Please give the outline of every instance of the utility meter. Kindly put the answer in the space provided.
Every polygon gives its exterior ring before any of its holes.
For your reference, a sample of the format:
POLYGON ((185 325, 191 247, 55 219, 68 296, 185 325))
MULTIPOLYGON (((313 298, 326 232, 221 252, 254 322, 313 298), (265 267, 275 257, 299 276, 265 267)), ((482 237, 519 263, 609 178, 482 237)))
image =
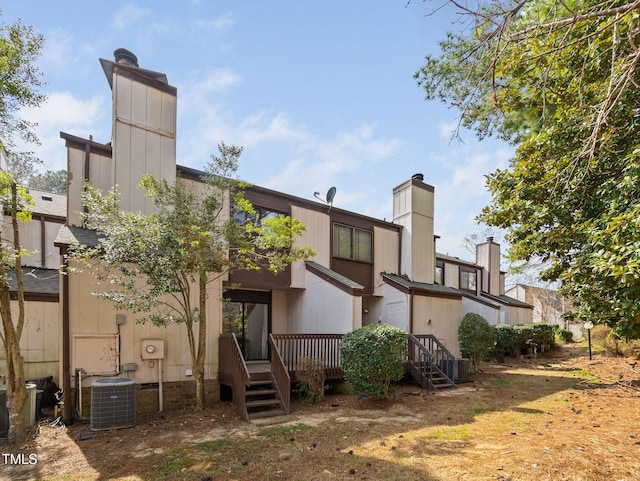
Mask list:
POLYGON ((143 339, 142 344, 141 355, 143 360, 160 359, 164 359, 164 340, 160 339, 143 339))

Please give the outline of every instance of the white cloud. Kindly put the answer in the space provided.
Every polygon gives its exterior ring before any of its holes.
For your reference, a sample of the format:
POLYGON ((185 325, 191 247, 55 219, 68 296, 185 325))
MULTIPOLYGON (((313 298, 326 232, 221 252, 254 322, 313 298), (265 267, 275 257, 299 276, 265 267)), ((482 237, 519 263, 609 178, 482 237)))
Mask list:
POLYGON ((147 9, 139 7, 134 4, 128 4, 116 12, 112 21, 112 27, 116 30, 124 30, 134 24, 140 19, 150 14, 152 12, 147 9))
POLYGON ((439 123, 438 127, 440 136, 447 140, 451 140, 456 130, 459 126, 459 120, 455 120, 449 123, 443 122, 439 123))
POLYGON ((77 98, 67 92, 56 92, 48 95, 47 102, 40 107, 25 109, 21 112, 21 116, 27 120, 39 122, 36 131, 41 143, 39 146, 19 146, 24 150, 34 151, 39 158, 44 162, 44 168, 54 170, 66 169, 66 151, 64 147, 64 142, 60 137, 60 131, 81 137, 89 138, 90 135, 95 135, 98 142, 108 142, 110 133, 105 131, 103 125, 109 123, 104 121, 105 111, 109 112, 103 97, 95 97, 85 100, 77 98))
POLYGON ((440 182, 436 183, 435 198, 435 216, 436 234, 447 233, 438 241, 439 251, 466 258, 471 258, 463 245, 463 238, 481 229, 475 218, 491 200, 490 196, 486 188, 485 176, 498 168, 503 168, 507 165, 512 153, 508 148, 503 146, 499 147, 489 142, 482 142, 460 150, 445 163, 440 158, 436 161, 440 168, 446 169, 440 182))
POLYGON ((223 33, 228 31, 234 26, 236 21, 232 13, 226 13, 214 19, 210 20, 206 20, 202 19, 198 21, 196 25, 200 29, 206 30, 208 32, 212 32, 223 33))

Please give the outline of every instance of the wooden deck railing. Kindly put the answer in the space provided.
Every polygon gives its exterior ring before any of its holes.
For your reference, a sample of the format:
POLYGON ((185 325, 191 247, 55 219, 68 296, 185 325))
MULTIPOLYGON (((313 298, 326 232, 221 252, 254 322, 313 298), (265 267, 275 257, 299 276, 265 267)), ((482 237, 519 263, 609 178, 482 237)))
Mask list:
POLYGON ((408 334, 408 341, 407 367, 415 379, 419 380, 420 384, 425 388, 431 390, 436 390, 433 381, 434 372, 440 377, 446 378, 451 385, 455 384, 452 378, 453 363, 455 363, 455 357, 434 335, 414 335, 408 334))
POLYGON ((241 416, 245 421, 249 421, 246 405, 246 399, 245 392, 250 383, 250 377, 248 369, 235 334, 222 334, 219 339, 219 380, 222 384, 226 384, 232 388, 233 403, 238 406, 241 416))
POLYGON ((430 352, 434 355, 434 361, 438 366, 441 365, 443 360, 451 361, 455 361, 455 356, 434 336, 430 334, 421 335, 415 334, 413 336, 430 352))
POLYGON ((344 374, 341 368, 340 360, 339 343, 342 338, 342 334, 271 334, 275 347, 274 351, 279 352, 292 380, 295 380, 296 371, 301 360, 305 358, 321 359, 324 365, 326 379, 342 379, 344 374))
POLYGON ((289 415, 290 409, 291 385, 291 379, 286 366, 277 348, 272 333, 269 336, 269 343, 271 351, 271 370, 274 382, 285 411, 289 415))

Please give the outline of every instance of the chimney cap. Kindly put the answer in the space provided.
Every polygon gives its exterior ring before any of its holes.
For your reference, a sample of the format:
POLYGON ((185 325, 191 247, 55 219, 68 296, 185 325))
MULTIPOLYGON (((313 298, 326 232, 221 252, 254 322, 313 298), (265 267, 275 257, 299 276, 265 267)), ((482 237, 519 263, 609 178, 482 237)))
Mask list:
POLYGON ((135 54, 128 50, 124 48, 119 48, 114 51, 114 56, 116 64, 117 63, 135 66, 135 67, 139 67, 137 58, 135 54))

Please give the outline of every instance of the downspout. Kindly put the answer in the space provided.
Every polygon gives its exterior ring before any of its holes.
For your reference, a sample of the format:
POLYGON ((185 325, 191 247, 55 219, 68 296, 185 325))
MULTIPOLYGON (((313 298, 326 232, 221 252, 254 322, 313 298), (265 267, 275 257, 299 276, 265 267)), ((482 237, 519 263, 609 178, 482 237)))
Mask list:
POLYGON ((414 321, 413 317, 414 307, 414 289, 410 289, 409 292, 409 317, 410 315, 409 324, 409 334, 414 334, 414 321))
POLYGON ((68 259, 67 254, 67 249, 65 246, 62 250, 63 262, 62 269, 62 300, 63 304, 62 309, 62 359, 63 363, 62 370, 63 400, 63 420, 65 424, 73 424, 73 419, 71 401, 71 385, 69 376, 70 370, 70 342, 69 297, 68 259))

